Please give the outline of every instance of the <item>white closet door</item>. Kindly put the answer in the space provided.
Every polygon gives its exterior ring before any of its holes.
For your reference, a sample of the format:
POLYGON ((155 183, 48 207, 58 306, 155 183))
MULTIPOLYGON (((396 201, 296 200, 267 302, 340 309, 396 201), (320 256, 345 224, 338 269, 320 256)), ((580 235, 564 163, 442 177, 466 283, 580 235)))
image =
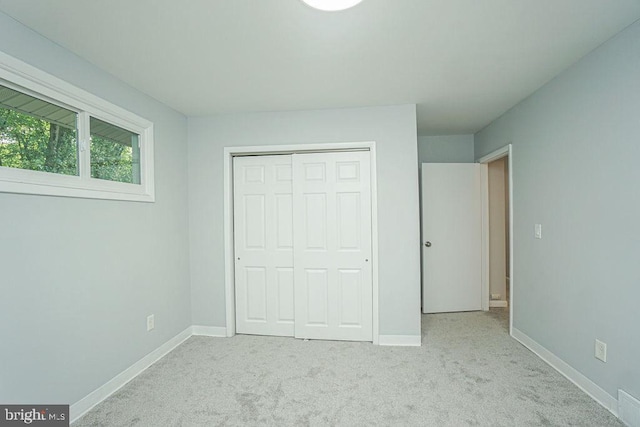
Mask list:
POLYGON ((294 194, 293 198, 294 224, 295 336, 301 338, 365 341, 372 341, 372 304, 370 159, 369 152, 342 152, 338 153, 293 154, 294 194))
POLYGON ((267 335, 294 336, 293 239, 292 206, 292 167, 290 154, 280 156, 255 156, 234 158, 234 219, 235 253, 236 329, 236 333, 267 335))

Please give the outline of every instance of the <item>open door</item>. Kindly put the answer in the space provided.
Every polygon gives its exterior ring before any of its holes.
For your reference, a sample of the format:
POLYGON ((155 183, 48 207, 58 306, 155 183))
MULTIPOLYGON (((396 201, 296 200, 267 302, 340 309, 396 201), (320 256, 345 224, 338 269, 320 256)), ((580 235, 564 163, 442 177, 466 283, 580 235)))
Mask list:
POLYGON ((422 168, 422 215, 423 309, 424 313, 467 311, 482 310, 482 190, 481 181, 482 165, 471 163, 457 163, 443 164, 423 163, 422 168))

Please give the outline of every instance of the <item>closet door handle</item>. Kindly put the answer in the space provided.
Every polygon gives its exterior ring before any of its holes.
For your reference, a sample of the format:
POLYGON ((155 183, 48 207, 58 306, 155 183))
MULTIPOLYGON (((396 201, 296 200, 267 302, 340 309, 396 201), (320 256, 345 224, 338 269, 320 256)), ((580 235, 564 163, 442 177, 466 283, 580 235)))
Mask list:
POLYGON ((427 241, 424 243, 425 247, 431 247, 431 245, 432 245, 430 241, 427 241))

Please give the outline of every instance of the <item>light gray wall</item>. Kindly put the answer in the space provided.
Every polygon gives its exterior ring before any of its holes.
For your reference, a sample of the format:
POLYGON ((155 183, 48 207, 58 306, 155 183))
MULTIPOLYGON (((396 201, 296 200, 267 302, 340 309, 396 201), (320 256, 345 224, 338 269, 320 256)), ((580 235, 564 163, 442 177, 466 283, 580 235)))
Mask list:
POLYGON ((513 142, 514 264, 514 326, 578 370, 614 397, 620 387, 640 399, 640 323, 638 315, 640 296, 640 162, 640 23, 636 23, 577 63, 475 136, 475 157, 480 157, 509 142, 513 142), (608 344, 608 361, 604 364, 594 358, 594 341, 597 337, 608 344), (542 223, 543 240, 533 239, 534 223, 542 223))
POLYGON ((228 115, 204 118, 189 118, 189 183, 193 324, 210 326, 225 326, 224 248, 223 235, 223 147, 228 146, 246 146, 361 141, 376 141, 377 147, 379 250, 380 333, 391 335, 420 335, 420 307, 418 188, 416 126, 415 105, 400 106, 353 109, 228 115))
POLYGON ((190 295, 188 261, 187 171, 186 118, 124 84, 6 16, 0 12, 0 50, 148 119, 155 123, 156 204, 22 195, 0 193, 0 373, 0 403, 75 403, 190 325, 190 295), (146 333, 146 315, 155 313, 156 330, 146 333))
POLYGON ((470 163, 474 162, 474 135, 471 134, 467 135, 426 136, 418 136, 418 157, 419 163, 470 163))

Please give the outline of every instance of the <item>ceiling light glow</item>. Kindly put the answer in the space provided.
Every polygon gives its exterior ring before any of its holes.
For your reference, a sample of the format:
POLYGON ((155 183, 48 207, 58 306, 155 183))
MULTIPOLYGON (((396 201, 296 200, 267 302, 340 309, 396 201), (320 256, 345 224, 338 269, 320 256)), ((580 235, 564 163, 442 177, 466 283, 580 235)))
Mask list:
POLYGON ((355 6, 363 0, 301 0, 306 4, 316 9, 326 11, 338 11, 347 9, 355 6))

